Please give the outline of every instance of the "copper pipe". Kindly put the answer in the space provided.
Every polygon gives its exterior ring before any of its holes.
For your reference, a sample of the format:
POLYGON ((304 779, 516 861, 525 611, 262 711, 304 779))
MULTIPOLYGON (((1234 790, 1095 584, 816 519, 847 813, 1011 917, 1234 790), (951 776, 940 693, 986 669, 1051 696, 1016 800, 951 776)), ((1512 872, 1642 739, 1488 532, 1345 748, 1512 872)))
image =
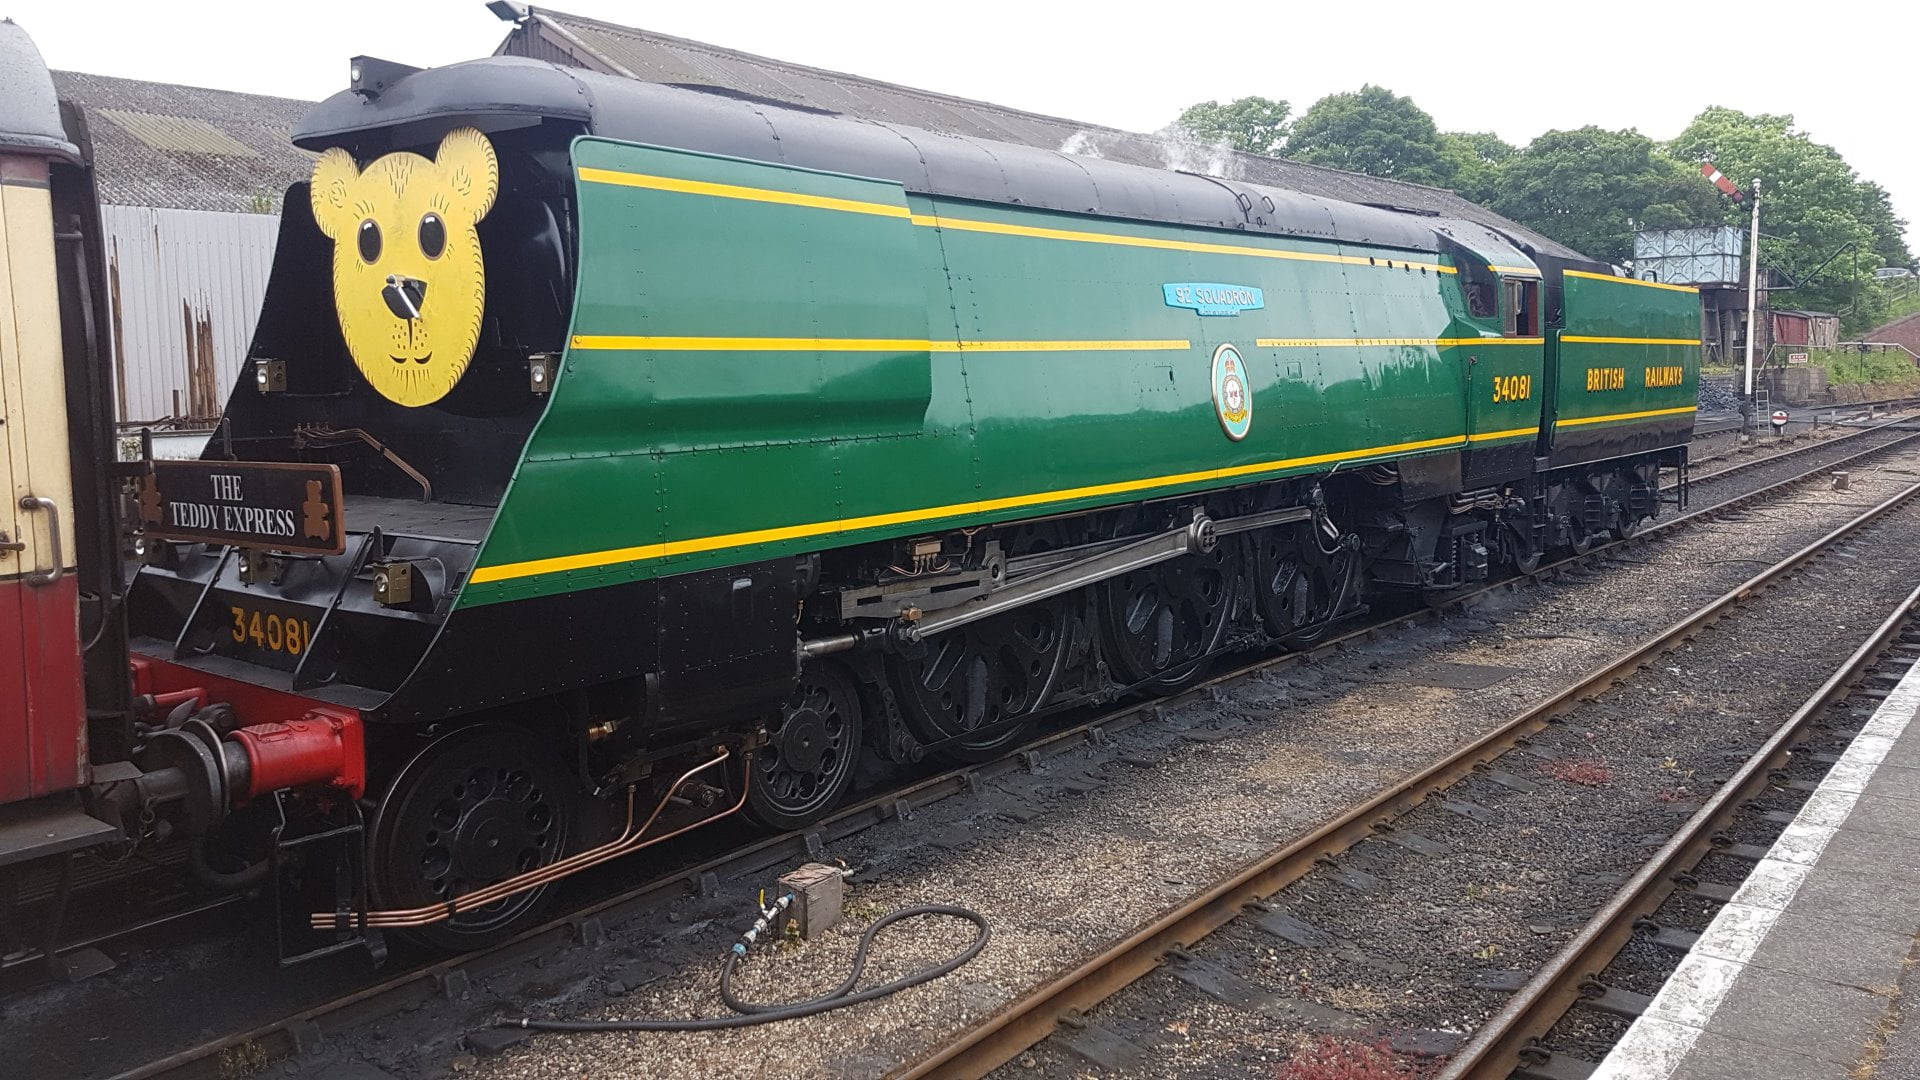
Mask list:
POLYGON ((655 844, 736 813, 744 806, 751 770, 743 769, 740 798, 729 809, 649 839, 646 834, 676 794, 698 774, 725 763, 733 754, 731 749, 722 748, 717 756, 684 772, 669 788, 638 830, 633 828, 635 789, 629 785, 627 818, 621 836, 607 843, 445 901, 411 909, 369 911, 364 917, 344 920, 338 912, 313 913, 310 917, 310 926, 315 930, 366 928, 406 928, 430 925, 466 911, 491 904, 655 844))
MULTIPOLYGON (((645 835, 677 792, 697 774, 725 762, 732 752, 723 749, 718 756, 687 771, 673 784, 638 830, 632 828, 633 789, 629 787, 629 813, 622 836, 604 845, 440 903, 414 909, 371 912, 365 925, 386 928, 428 925, 541 886, 599 864, 644 848, 734 813, 745 801, 744 779, 741 799, 730 809, 666 834, 646 839, 645 835)), ((315 927, 322 930, 339 921, 333 912, 313 916, 315 927)))

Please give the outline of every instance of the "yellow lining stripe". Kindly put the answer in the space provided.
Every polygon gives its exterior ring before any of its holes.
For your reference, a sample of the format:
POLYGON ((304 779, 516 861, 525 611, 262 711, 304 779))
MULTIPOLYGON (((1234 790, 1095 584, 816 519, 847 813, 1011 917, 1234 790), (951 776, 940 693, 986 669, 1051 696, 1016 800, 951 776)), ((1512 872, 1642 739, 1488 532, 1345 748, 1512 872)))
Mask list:
POLYGON ((1591 417, 1556 420, 1555 427, 1569 427, 1669 415, 1689 414, 1697 412, 1697 406, 1679 407, 1591 417))
POLYGON ((1030 352, 1187 350, 1192 347, 1188 340, 1046 340, 1024 341, 938 341, 914 339, 642 336, 608 335, 575 335, 571 340, 572 348, 582 350, 875 352, 1030 352))
POLYGON ((1701 344, 1700 339, 1678 339, 1564 335, 1559 340, 1564 343, 1588 343, 1697 346, 1701 344))
POLYGON ((1460 435, 1341 452, 1264 462, 979 501, 636 546, 626 548, 479 567, 471 571, 470 580, 476 584, 688 554, 844 532, 851 532, 949 517, 990 513, 1002 510, 1207 481, 1230 479, 1286 469, 1464 444, 1460 435))
POLYGON ((921 351, 928 348, 929 342, 923 339, 809 338, 774 338, 596 335, 577 335, 571 338, 571 347, 580 350, 732 351, 822 351, 877 352, 921 351))
POLYGON ((1517 345, 1542 345, 1544 338, 1475 337, 1471 338, 1393 338, 1325 339, 1256 338, 1256 346, 1284 348, 1300 347, 1433 346, 1439 347, 1517 345))
POLYGON ((931 352, 1037 352, 1096 351, 1159 351, 1192 349, 1192 342, 1185 340, 1092 340, 1084 341, 1062 340, 1041 340, 1031 341, 1009 340, 1005 341, 932 341, 928 343, 931 352))
POLYGON ((911 215, 908 207, 840 198, 810 195, 736 185, 656 176, 582 166, 578 170, 579 178, 583 181, 623 186, 832 210, 887 217, 907 218, 911 215))
POLYGON ((953 230, 1153 249, 1362 266, 1373 266, 1385 269, 1417 269, 1446 274, 1457 273, 1456 268, 1439 264, 1383 258, 1283 250, 1241 245, 1220 244, 1053 228, 1036 227, 935 215, 913 214, 913 224, 953 230))
POLYGON ((1494 265, 1490 264, 1488 268, 1496 273, 1534 277, 1541 277, 1541 271, 1535 267, 1522 267, 1494 265))
POLYGON ((1582 278, 1697 294, 1700 290, 1696 287, 1671 284, 1633 278, 1623 278, 1610 275, 1569 269, 1562 272, 1566 276, 1582 278))
POLYGON ((1240 245, 1217 244, 1074 230, 1035 227, 912 213, 905 207, 866 201, 800 194, 770 189, 657 176, 584 166, 579 166, 576 173, 582 181, 648 189, 909 219, 913 225, 975 232, 1123 246, 1399 269, 1408 268, 1446 274, 1457 273, 1456 268, 1439 264, 1386 258, 1282 250, 1240 245))
POLYGON ((1524 436, 1536 436, 1540 430, 1536 425, 1531 427, 1519 428, 1502 431, 1475 433, 1467 436, 1468 442, 1478 442, 1524 436))
MULTIPOLYGON (((999 340, 957 341, 913 339, 658 336, 612 335, 575 335, 570 347, 580 350, 878 352, 897 351, 926 351, 942 353, 981 352, 1169 351, 1192 349, 1192 341, 1173 339, 1117 340, 999 340)), ((1484 338, 1256 339, 1258 347, 1363 347, 1431 346, 1435 347, 1541 345, 1543 338, 1484 338)))

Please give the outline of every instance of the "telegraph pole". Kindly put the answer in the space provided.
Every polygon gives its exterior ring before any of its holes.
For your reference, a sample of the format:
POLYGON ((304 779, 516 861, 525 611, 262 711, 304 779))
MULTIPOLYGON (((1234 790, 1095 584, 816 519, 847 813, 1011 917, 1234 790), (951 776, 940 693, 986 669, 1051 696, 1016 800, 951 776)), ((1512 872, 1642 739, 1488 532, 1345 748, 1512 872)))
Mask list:
POLYGON ((1744 398, 1742 403, 1743 429, 1751 426, 1754 409, 1754 363, 1755 341, 1759 329, 1756 322, 1759 227, 1761 180, 1756 176, 1752 183, 1751 193, 1752 207, 1751 228, 1748 248, 1749 264, 1749 278, 1745 348, 1744 398))

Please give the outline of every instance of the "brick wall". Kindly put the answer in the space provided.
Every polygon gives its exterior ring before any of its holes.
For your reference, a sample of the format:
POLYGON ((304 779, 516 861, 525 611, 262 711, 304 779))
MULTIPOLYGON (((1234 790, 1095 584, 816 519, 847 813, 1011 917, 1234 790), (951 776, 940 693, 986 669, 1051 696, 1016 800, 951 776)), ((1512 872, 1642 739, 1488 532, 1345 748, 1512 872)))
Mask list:
POLYGON ((1920 314, 1916 314, 1875 329, 1863 336, 1862 340, 1877 342, 1897 343, 1916 353, 1920 353, 1920 314))

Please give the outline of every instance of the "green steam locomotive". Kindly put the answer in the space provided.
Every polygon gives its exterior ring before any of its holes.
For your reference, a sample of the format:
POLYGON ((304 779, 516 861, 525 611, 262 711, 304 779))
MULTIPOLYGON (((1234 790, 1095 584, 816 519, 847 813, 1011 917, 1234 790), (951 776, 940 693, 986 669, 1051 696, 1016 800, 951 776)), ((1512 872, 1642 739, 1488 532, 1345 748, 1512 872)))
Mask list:
POLYGON ((863 753, 898 762, 998 753, 1053 711, 1187 684, 1226 652, 1309 642, 1383 592, 1441 593, 1634 528, 1661 508, 1660 470, 1685 468, 1697 385, 1699 314, 1693 290, 1619 276, 1610 266, 1549 256, 1475 222, 1333 201, 1209 176, 1158 171, 500 57, 422 71, 362 58, 351 89, 316 107, 294 139, 320 154, 311 183, 289 191, 269 290, 247 368, 203 461, 153 464, 138 498, 147 547, 128 608, 137 691, 203 718, 213 742, 245 729, 253 766, 228 818, 279 806, 273 837, 346 836, 346 864, 367 868, 311 926, 345 941, 379 929, 464 948, 522 927, 556 879, 739 811, 780 829, 811 823, 847 796, 863 753))

